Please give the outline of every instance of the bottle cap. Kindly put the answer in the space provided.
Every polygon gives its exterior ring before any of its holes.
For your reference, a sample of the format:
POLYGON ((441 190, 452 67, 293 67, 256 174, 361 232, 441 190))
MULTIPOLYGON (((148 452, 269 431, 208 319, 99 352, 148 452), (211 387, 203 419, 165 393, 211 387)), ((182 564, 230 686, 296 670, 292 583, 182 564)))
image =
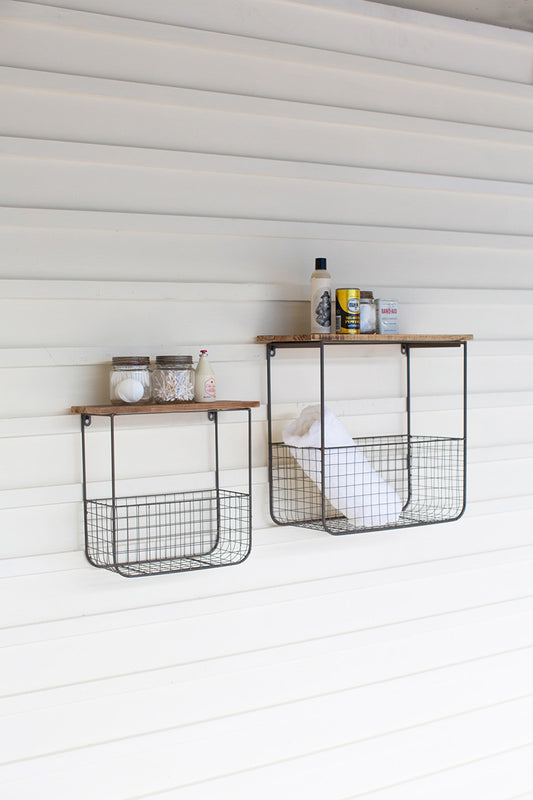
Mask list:
POLYGON ((316 258, 315 261, 315 269, 318 270, 325 270, 327 269, 326 264, 326 258, 316 258))

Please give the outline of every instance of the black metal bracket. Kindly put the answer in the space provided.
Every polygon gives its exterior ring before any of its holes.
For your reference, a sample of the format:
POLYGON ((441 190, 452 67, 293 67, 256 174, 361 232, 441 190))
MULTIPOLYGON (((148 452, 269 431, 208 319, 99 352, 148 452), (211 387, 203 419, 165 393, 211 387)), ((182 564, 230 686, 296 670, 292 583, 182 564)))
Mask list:
MULTIPOLYGON (((268 440, 268 463, 270 514, 274 522, 279 525, 290 524, 276 519, 274 508, 273 489, 273 450, 272 427, 272 382, 271 359, 276 353, 276 347, 291 349, 310 348, 319 348, 321 437, 321 461, 322 477, 325 473, 325 453, 326 455, 324 418, 325 406, 325 364, 324 360, 325 344, 337 345, 346 343, 337 341, 314 340, 302 342, 295 341, 269 342, 266 346, 267 370, 267 418, 268 440)), ((424 348, 463 347, 463 504, 462 515, 466 505, 466 472, 467 468, 466 449, 467 427, 467 350, 466 341, 462 341, 430 341, 400 342, 402 355, 406 356, 406 402, 407 448, 408 496, 404 508, 409 505, 411 494, 411 449, 412 431, 411 408, 411 348, 424 348)), ((326 518, 326 497, 322 480, 321 498, 322 522, 324 530, 334 533, 328 526, 326 518)), ((394 345, 394 342, 369 342, 364 344, 387 344, 394 345)))
MULTIPOLYGON (((120 560, 120 555, 117 549, 117 529, 118 525, 117 512, 115 427, 115 413, 101 415, 108 417, 110 428, 110 469, 111 503, 112 508, 109 523, 109 528, 106 532, 112 542, 112 561, 115 571, 125 574, 117 565, 120 560)), ((91 424, 91 414, 81 414, 82 493, 83 497, 84 528, 85 538, 85 554, 88 561, 94 566, 100 568, 109 568, 109 564, 104 558, 101 563, 97 563, 91 556, 89 541, 89 523, 88 506, 92 501, 88 499, 87 456, 86 430, 91 424)), ((219 437, 219 410, 206 409, 208 420, 214 423, 214 470, 216 497, 216 517, 217 521, 216 538, 217 543, 224 523, 222 519, 223 505, 223 494, 228 491, 220 488, 219 437)), ((248 459, 248 537, 250 537, 252 521, 252 419, 250 406, 238 409, 226 409, 230 411, 247 411, 248 459)), ((225 563, 222 559, 220 564, 212 564, 208 566, 219 566, 225 563)), ((202 413, 197 409, 193 409, 191 413, 202 413)), ((180 412, 185 412, 189 409, 180 408, 180 412)), ((251 545, 249 538, 248 553, 251 545)), ((153 574, 158 573, 156 568, 153 574)))

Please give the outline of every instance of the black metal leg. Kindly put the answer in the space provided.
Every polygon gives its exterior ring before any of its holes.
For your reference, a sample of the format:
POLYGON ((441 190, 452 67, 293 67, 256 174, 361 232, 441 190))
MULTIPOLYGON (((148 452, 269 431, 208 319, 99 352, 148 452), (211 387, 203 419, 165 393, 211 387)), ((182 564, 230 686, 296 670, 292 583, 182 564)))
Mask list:
MULTIPOLYGON (((327 533, 335 535, 337 532, 328 524, 326 512, 327 499, 326 496, 326 448, 325 415, 325 344, 322 340, 320 343, 320 407, 321 429, 321 444, 320 448, 321 454, 320 482, 321 504, 321 519, 323 528, 327 533)), ((331 459, 328 465, 328 469, 332 469, 331 459)), ((355 529, 347 531, 348 532, 355 532, 355 529)))
POLYGON ((83 503, 84 525, 84 548, 86 557, 92 564, 93 562, 89 553, 88 518, 87 499, 87 475, 86 452, 85 428, 90 426, 91 422, 91 416, 86 414, 81 414, 81 441, 82 463, 82 489, 83 503))
POLYGON ((218 545, 220 537, 221 527, 221 508, 220 485, 219 460, 219 441, 218 418, 218 411, 208 411, 208 419, 214 422, 215 452, 215 480, 216 498, 217 520, 216 537, 213 549, 218 545))
POLYGON ((269 494, 269 509, 271 518, 276 525, 286 525, 291 523, 282 522, 277 519, 274 510, 273 481, 273 446, 272 423, 272 372, 271 359, 276 356, 276 349, 274 345, 266 344, 267 373, 267 424, 268 446, 268 472, 269 494))
POLYGON ((216 489, 218 494, 220 488, 219 469, 219 446, 218 423, 218 412, 209 410, 208 415, 208 419, 214 422, 215 440, 215 483, 216 489))
POLYGON ((269 492, 269 508, 271 516, 274 522, 276 521, 273 515, 273 461, 272 438, 272 392, 271 381, 272 377, 271 372, 271 358, 274 357, 276 352, 274 347, 267 344, 266 348, 267 370, 267 422, 268 444, 268 470, 269 492))
POLYGON ((252 531, 252 435, 251 414, 251 410, 249 407, 247 411, 248 445, 248 483, 249 505, 248 514, 249 530, 252 531))
POLYGON ((463 505, 459 517, 463 515, 466 507, 467 485, 467 344, 465 340, 462 344, 463 350, 463 505))
POLYGON ((324 342, 320 341, 320 407, 321 429, 321 487, 321 504, 322 524, 327 531, 326 516, 325 480, 325 393, 324 360, 324 342))
POLYGON ((118 563, 117 521, 116 500, 116 477, 115 454, 115 435, 114 416, 110 414, 110 450, 111 472, 111 480, 112 508, 111 512, 112 518, 112 553, 114 566, 117 567, 118 563))
POLYGON ((412 441, 411 412, 411 370, 410 345, 402 344, 402 352, 406 357, 406 406, 407 428, 407 498, 402 510, 403 513, 408 507, 411 501, 412 489, 412 441))

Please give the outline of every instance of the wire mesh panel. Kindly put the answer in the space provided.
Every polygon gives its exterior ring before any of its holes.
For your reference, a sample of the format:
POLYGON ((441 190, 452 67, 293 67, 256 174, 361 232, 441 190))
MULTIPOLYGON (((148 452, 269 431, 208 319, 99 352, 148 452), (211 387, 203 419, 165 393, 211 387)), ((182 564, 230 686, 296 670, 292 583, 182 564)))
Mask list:
POLYGON ((456 438, 398 435, 354 439, 354 446, 325 448, 323 469, 321 448, 298 448, 279 443, 272 444, 271 514, 275 522, 306 527, 338 534, 395 528, 449 521, 459 518, 464 508, 464 439, 456 438), (322 489, 324 493, 324 514, 322 495, 322 489))
POLYGON ((249 553, 251 540, 249 495, 232 491, 214 489, 202 491, 120 498, 110 499, 86 500, 87 528, 87 556, 95 566, 107 568, 128 577, 184 571, 240 563, 249 553))

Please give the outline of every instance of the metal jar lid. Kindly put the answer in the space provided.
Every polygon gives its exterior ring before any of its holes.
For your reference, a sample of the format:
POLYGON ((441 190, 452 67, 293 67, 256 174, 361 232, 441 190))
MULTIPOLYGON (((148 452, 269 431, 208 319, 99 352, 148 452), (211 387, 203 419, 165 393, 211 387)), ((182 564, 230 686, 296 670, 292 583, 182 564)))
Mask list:
POLYGON ((149 366, 150 362, 150 356, 121 356, 119 357, 112 357, 112 362, 113 366, 149 366))
POLYGON ((193 360, 192 356, 188 355, 161 355, 156 357, 156 365, 163 367, 174 367, 172 366, 185 367, 192 366, 193 360))
POLYGON ((365 299, 369 300, 373 300, 373 292, 371 291, 365 290, 361 290, 360 293, 360 298, 361 300, 365 299))

